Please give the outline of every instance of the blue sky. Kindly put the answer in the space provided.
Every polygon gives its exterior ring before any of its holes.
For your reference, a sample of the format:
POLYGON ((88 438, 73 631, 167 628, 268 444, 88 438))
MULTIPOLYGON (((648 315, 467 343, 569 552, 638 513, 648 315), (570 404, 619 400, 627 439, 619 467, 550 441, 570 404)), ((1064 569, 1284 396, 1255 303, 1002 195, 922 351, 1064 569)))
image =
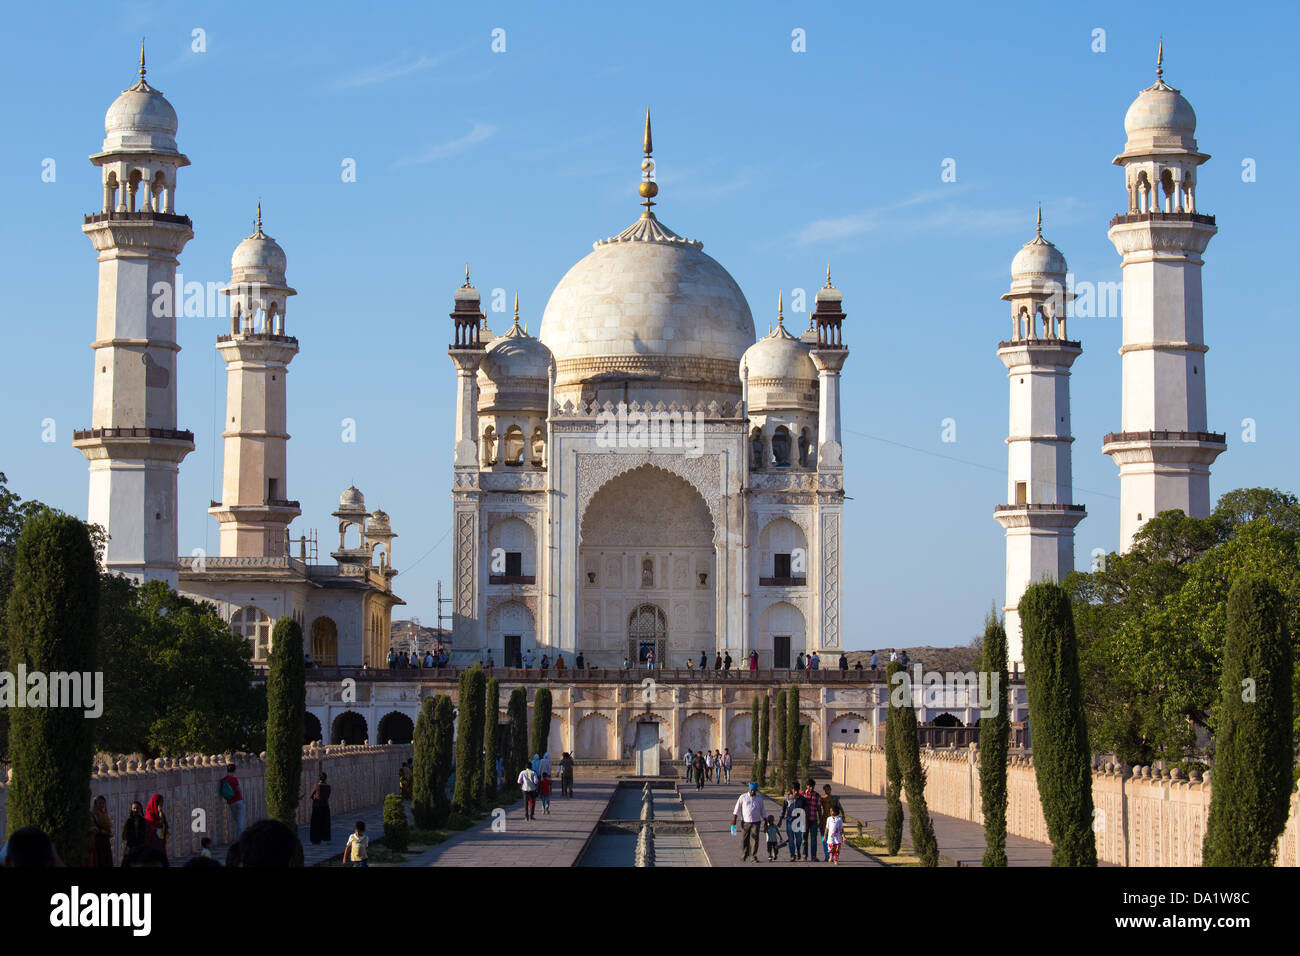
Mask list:
MULTIPOLYGON (((266 230, 286 249, 294 298, 286 320, 302 349, 290 369, 290 494, 304 506, 292 533, 315 527, 327 548, 337 494, 352 481, 393 518, 398 591, 423 621, 433 623, 435 581, 449 579, 451 413, 455 395, 447 313, 467 260, 479 290, 519 290, 522 315, 535 333, 548 295, 571 264, 636 218, 642 114, 653 107, 660 218, 723 263, 746 291, 760 335, 774 317, 777 289, 817 288, 829 260, 847 310, 845 387, 848 647, 966 643, 1003 592, 1003 535, 991 512, 1005 497, 1007 384, 995 347, 1006 334, 1008 268, 1043 202, 1044 228, 1081 282, 1118 282, 1121 266, 1105 230, 1124 202, 1122 172, 1109 162, 1122 148, 1124 110, 1153 79, 1157 32, 1164 30, 1166 77, 1197 109, 1199 146, 1214 157, 1201 171, 1197 208, 1219 219, 1204 269, 1210 426, 1227 433, 1229 449, 1214 466, 1213 495, 1248 484, 1296 490, 1294 246, 1296 126, 1295 6, 1180 4, 1178 17, 1135 16, 1131 5, 821 5, 314 4, 307 13, 266 3, 25 4, 9 11, 0 43, 0 98, 10 133, 0 154, 0 263, 8 296, 0 464, 15 492, 85 515, 88 471, 70 433, 89 424, 97 266, 80 219, 102 201, 97 171, 85 158, 100 148, 105 109, 134 79, 139 37, 148 36, 149 79, 180 113, 179 145, 194 165, 181 171, 176 201, 196 230, 181 259, 185 281, 222 283, 261 196, 266 230), (357 421, 357 442, 341 441, 343 418, 357 421), (1257 421, 1257 441, 1242 443, 1242 419, 1257 421), (941 441, 943 419, 956 419, 956 443, 941 441), (955 160, 956 182, 940 182, 944 159, 955 160), (806 31, 806 53, 792 51, 792 30, 806 31), (343 160, 356 160, 356 182, 342 182, 343 160), (54 419, 57 441, 42 443, 43 420, 54 419), (491 50, 496 28, 505 31, 505 53, 491 50), (56 160, 54 182, 41 180, 46 158, 56 160), (1245 159, 1254 160, 1257 181, 1243 182, 1245 159), (1105 52, 1093 52, 1095 29, 1105 30, 1105 52)), ((1120 321, 1077 318, 1069 330, 1085 347, 1072 376, 1075 496, 1090 512, 1078 531, 1076 563, 1118 544, 1118 476, 1100 441, 1120 424, 1120 321)), ((198 449, 181 466, 181 550, 218 547, 206 501, 219 495, 224 368, 213 346, 222 318, 180 320, 180 425, 194 430, 198 449)))

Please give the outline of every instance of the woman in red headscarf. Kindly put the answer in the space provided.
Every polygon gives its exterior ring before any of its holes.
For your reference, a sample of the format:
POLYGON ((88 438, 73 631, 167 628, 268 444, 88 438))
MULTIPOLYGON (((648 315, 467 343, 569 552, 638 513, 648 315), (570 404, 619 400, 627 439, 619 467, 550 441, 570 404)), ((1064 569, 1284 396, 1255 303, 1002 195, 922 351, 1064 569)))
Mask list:
POLYGON ((160 794, 155 794, 149 799, 145 812, 145 818, 148 826, 147 835, 148 843, 166 854, 167 844, 170 833, 169 825, 166 817, 162 810, 163 799, 160 794))

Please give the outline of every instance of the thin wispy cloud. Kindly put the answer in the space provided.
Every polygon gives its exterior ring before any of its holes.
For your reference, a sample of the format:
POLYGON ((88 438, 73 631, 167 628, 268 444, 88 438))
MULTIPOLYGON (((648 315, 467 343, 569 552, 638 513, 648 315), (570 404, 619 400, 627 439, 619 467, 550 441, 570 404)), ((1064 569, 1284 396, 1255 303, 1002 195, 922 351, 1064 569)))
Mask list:
POLYGON ((436 145, 417 155, 400 159, 396 165, 403 166, 424 164, 447 158, 463 152, 487 140, 496 134, 498 127, 489 123, 475 122, 469 132, 458 138, 436 145))
POLYGON ((445 61, 445 56, 432 57, 425 54, 413 59, 408 58, 377 65, 353 74, 338 81, 335 85, 335 89, 352 89, 374 85, 386 82, 432 68, 445 61))

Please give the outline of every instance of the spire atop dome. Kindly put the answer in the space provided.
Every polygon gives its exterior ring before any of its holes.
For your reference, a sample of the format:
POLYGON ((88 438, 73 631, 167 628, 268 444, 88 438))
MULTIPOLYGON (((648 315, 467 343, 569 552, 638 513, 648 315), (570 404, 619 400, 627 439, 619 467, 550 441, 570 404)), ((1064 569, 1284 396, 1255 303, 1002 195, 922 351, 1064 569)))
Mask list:
POLYGON ((783 290, 779 290, 778 297, 778 327, 783 328, 783 290))
POLYGON ((145 44, 144 38, 142 37, 139 62, 139 75, 141 80, 144 80, 146 73, 145 44))
POLYGON ((1157 63, 1157 69, 1156 73, 1157 77, 1157 82, 1163 82, 1162 78, 1163 72, 1163 39, 1161 35, 1159 41, 1157 63))
POLYGON ((1036 228, 1037 236, 1041 239, 1042 231, 1042 222, 1041 203, 1039 201, 1037 211, 1037 221, 1036 228))
POLYGON ((518 330, 519 327, 519 296, 518 291, 516 291, 514 301, 514 310, 513 327, 518 330))
POLYGON ((471 288, 470 275, 470 270, 467 262, 465 265, 465 282, 462 288, 471 288))
POLYGON ((652 141, 650 111, 647 106, 643 146, 644 157, 641 163, 642 175, 642 181, 639 187, 639 193, 643 199, 642 205, 646 208, 642 218, 654 218, 651 208, 655 204, 652 199, 658 194, 658 188, 654 176, 655 163, 652 157, 653 146, 652 141))
POLYGON ((261 201, 259 196, 256 208, 255 220, 253 233, 245 239, 253 239, 270 240, 270 237, 265 234, 263 230, 262 220, 261 201))

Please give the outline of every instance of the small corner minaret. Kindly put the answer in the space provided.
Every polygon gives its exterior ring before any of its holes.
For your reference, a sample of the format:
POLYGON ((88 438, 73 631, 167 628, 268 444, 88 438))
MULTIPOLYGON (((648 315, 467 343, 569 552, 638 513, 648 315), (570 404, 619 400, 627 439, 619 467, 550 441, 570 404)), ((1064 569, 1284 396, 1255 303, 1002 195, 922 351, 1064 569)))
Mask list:
POLYGON ((819 408, 817 466, 819 471, 843 472, 840 397, 840 374, 849 352, 842 339, 842 324, 846 316, 842 310, 842 292, 832 284, 828 265, 825 285, 816 293, 814 319, 818 338, 810 353, 819 374, 819 408))
POLYGON ((996 506, 994 517, 1005 528, 1006 552, 1005 626, 1008 639, 1008 663, 1014 667, 1023 664, 1023 643, 1017 608, 1027 586, 1047 578, 1059 582, 1074 568, 1074 529, 1086 515, 1085 507, 1072 502, 1071 434, 1069 388, 1070 368, 1082 350, 1079 342, 1067 339, 1067 303, 1075 297, 1065 291, 1067 263, 1055 246, 1043 238, 1040 206, 1036 236, 1013 258, 1011 288, 1001 298, 1011 304, 1013 335, 999 344, 997 355, 1009 372, 1010 406, 1008 445, 1008 503, 996 506))
POLYGON ((175 194, 178 169, 190 163, 176 145, 177 114, 168 101, 147 82, 143 43, 137 82, 114 101, 106 115, 103 149, 89 159, 102 170, 102 210, 84 217, 83 231, 94 245, 99 265, 97 324, 94 342, 92 427, 74 432, 74 444, 90 462, 88 521, 102 526, 108 534, 105 568, 138 579, 162 579, 174 588, 178 582, 178 545, 177 483, 179 464, 194 448, 193 433, 177 428, 176 274, 179 254, 193 235, 190 219, 176 212, 175 194))
POLYGON ((476 373, 485 353, 485 344, 480 333, 485 320, 478 291, 470 283, 469 265, 465 266, 465 283, 455 291, 453 310, 450 314, 453 324, 453 342, 449 345, 448 353, 457 371, 458 384, 454 458, 454 469, 477 471, 478 465, 476 433, 477 421, 477 390, 476 373))
POLYGON ((1178 509, 1195 518, 1210 514, 1209 467, 1226 448, 1225 434, 1208 432, 1201 274, 1202 254, 1217 231, 1214 217, 1197 212, 1197 168, 1211 157, 1199 152, 1195 138, 1196 116, 1186 98, 1163 81, 1163 43, 1158 52, 1156 84, 1140 92, 1125 116, 1126 145, 1113 162, 1125 169, 1126 211, 1111 220, 1108 236, 1123 259, 1122 430, 1105 436, 1103 450, 1119 467, 1121 494, 1120 551, 1128 551, 1142 523, 1164 510, 1178 509))
POLYGON ((284 333, 287 298, 297 293, 286 284, 286 256, 275 240, 263 232, 260 200, 253 232, 238 245, 231 259, 232 277, 223 293, 230 297, 231 334, 219 336, 216 347, 227 364, 227 391, 222 498, 208 509, 220 524, 220 552, 222 557, 278 557, 287 554, 288 524, 301 513, 299 503, 287 498, 287 367, 298 350, 298 340, 284 333))

